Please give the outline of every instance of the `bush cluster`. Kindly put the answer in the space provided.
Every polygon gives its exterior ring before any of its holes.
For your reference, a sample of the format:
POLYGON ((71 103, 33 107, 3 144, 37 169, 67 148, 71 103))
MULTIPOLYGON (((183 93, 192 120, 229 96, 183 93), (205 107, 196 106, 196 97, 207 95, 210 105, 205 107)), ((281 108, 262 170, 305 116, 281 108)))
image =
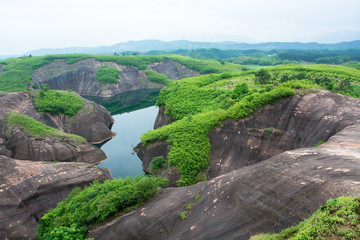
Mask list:
POLYGON ((33 119, 29 117, 19 113, 7 113, 4 117, 4 129, 6 133, 7 137, 9 137, 13 131, 14 128, 17 127, 25 134, 30 137, 40 138, 44 137, 48 137, 58 139, 68 139, 77 142, 87 142, 83 137, 77 135, 65 133, 59 130, 45 125, 40 122, 33 119))
POLYGON ((66 199, 59 203, 56 208, 51 210, 41 218, 38 228, 37 237, 41 240, 67 239, 84 239, 88 230, 90 225, 104 220, 108 217, 116 213, 129 210, 135 208, 144 203, 156 194, 156 192, 167 184, 167 180, 157 176, 143 176, 142 175, 132 178, 108 180, 103 183, 95 182, 82 190, 78 187, 73 190, 66 199))
POLYGON ((154 71, 150 70, 146 70, 145 73, 149 80, 150 81, 162 84, 166 84, 169 83, 169 79, 167 75, 158 73, 154 71))
POLYGON ((99 83, 103 83, 107 84, 112 83, 117 83, 118 81, 119 76, 120 72, 119 70, 113 67, 107 66, 99 66, 97 69, 96 75, 95 78, 99 83))
POLYGON ((39 109, 40 112, 47 112, 56 114, 63 113, 71 117, 77 113, 83 106, 83 101, 80 96, 76 93, 68 91, 48 90, 48 86, 44 83, 41 90, 35 95, 33 99, 34 99, 35 107, 39 109))
POLYGON ((331 199, 326 202, 326 204, 319 209, 309 218, 295 226, 288 228, 277 234, 261 234, 253 236, 250 240, 271 240, 302 239, 359 239, 360 235, 360 199, 352 197, 338 197, 340 198, 331 199))

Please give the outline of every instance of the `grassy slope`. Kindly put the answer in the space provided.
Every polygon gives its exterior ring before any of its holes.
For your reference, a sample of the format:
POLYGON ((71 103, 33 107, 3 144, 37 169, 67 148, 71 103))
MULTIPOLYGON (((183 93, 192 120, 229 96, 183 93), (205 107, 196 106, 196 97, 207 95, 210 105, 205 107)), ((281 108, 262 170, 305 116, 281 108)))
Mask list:
POLYGON ((40 57, 24 57, 2 60, 0 63, 6 65, 2 68, 3 72, 0 76, 0 91, 10 92, 17 91, 26 91, 29 87, 32 76, 32 72, 36 69, 48 64, 56 59, 65 59, 66 64, 72 64, 82 60, 92 58, 104 62, 114 62, 121 65, 137 67, 140 70, 145 70, 148 65, 154 62, 161 62, 165 57, 181 63, 182 64, 201 73, 218 73, 230 71, 240 71, 244 69, 244 67, 237 64, 227 63, 223 65, 217 61, 208 61, 198 60, 187 57, 172 55, 163 56, 159 55, 155 56, 131 55, 122 56, 114 55, 98 55, 76 54, 66 54, 64 55, 48 55, 40 57))
POLYGON ((181 174, 180 185, 188 185, 194 183, 197 175, 208 167, 210 148, 208 137, 209 132, 223 121, 230 118, 236 119, 246 117, 266 104, 271 104, 284 97, 292 96, 294 92, 291 88, 311 89, 304 92, 319 89, 318 81, 323 88, 332 85, 332 90, 356 97, 360 97, 358 85, 360 77, 360 71, 346 67, 321 65, 299 66, 289 65, 291 66, 279 66, 266 69, 271 74, 267 84, 261 85, 256 83, 255 71, 249 71, 231 74, 227 73, 202 76, 180 80, 170 84, 161 91, 157 104, 167 108, 166 114, 177 121, 170 125, 145 133, 142 137, 142 141, 146 144, 150 144, 155 141, 166 141, 171 147, 168 157, 169 165, 178 167, 181 174), (233 92, 236 86, 245 83, 249 86, 249 91, 245 94, 239 96, 233 92), (350 83, 347 91, 337 90, 342 81, 348 79, 350 83), (285 74, 289 81, 281 83, 285 74))
POLYGON ((132 178, 107 180, 103 184, 95 182, 91 185, 86 187, 82 190, 78 187, 73 190, 66 199, 59 203, 56 208, 52 209, 40 219, 37 236, 41 240, 83 239, 84 239, 91 224, 97 223, 102 221, 116 213, 127 211, 137 207, 144 203, 155 195, 157 191, 166 185, 167 180, 157 176, 139 176, 132 178))
POLYGON ((40 122, 33 119, 22 114, 16 113, 6 113, 4 119, 5 119, 4 124, 4 129, 6 132, 6 136, 10 136, 15 127, 17 127, 26 135, 30 137, 40 138, 47 137, 58 140, 70 139, 71 141, 83 143, 87 141, 82 137, 77 135, 65 133, 59 130, 45 125, 40 122))
POLYGON ((342 197, 328 200, 326 204, 318 210, 309 218, 295 226, 288 228, 277 234, 259 234, 251 238, 251 240, 283 240, 287 239, 291 240, 324 239, 360 239, 360 199, 352 197, 342 197))

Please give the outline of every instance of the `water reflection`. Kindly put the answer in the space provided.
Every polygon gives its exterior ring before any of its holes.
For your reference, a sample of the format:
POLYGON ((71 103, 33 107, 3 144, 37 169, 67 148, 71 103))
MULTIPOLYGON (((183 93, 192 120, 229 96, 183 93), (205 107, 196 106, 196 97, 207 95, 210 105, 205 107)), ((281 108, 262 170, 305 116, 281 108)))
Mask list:
POLYGON ((135 91, 131 93, 122 94, 111 98, 87 98, 102 105, 112 114, 115 121, 112 127, 112 131, 116 132, 117 136, 99 146, 109 158, 98 165, 99 167, 108 168, 114 178, 130 176, 135 176, 143 172, 141 161, 133 151, 133 147, 139 143, 141 135, 151 129, 153 129, 153 126, 158 110, 154 105, 158 95, 159 91, 148 91, 144 90, 140 91, 135 91))

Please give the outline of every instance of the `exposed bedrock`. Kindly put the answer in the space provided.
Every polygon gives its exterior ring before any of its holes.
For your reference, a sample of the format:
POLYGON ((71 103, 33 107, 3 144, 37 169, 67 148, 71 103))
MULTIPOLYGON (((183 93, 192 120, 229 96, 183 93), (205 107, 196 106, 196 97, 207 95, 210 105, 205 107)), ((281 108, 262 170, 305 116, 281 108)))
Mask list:
POLYGON ((48 138, 37 139, 33 137, 29 137, 24 134, 16 127, 7 141, 5 148, 11 152, 8 156, 17 159, 22 160, 47 161, 76 162, 83 162, 95 164, 101 162, 107 158, 105 153, 100 149, 86 142, 84 143, 75 142, 65 139, 61 141, 48 138))
MULTIPOLYGON (((211 147, 209 168, 206 173, 209 179, 242 167, 259 162, 276 155, 287 150, 312 146, 321 140, 325 141, 331 136, 345 127, 360 122, 360 100, 327 91, 321 91, 317 93, 312 93, 301 97, 297 96, 279 101, 273 106, 269 104, 248 118, 237 120, 228 120, 223 122, 221 126, 217 127, 210 132, 209 136, 211 147)), ((144 171, 148 171, 151 159, 164 154, 164 145, 151 145, 143 147, 138 150, 139 156, 142 159, 144 171), (158 150, 155 148, 162 146, 158 150)), ((165 125, 163 110, 160 109, 158 117, 155 126, 165 125)))
POLYGON ((111 178, 108 170, 99 168, 93 165, 82 163, 54 163, 36 162, 11 159, 0 155, 0 239, 35 239, 35 235, 37 230, 38 220, 50 209, 56 207, 57 203, 65 199, 72 189, 76 186, 82 187, 90 183, 96 179, 103 181, 111 178))
MULTIPOLYGON (((65 60, 56 60, 34 71, 31 81, 39 87, 42 84, 48 84, 51 89, 65 90, 70 89, 82 95, 88 96, 109 97, 122 93, 142 89, 161 89, 164 85, 149 81, 145 73, 133 66, 126 66, 111 62, 101 62, 94 59, 86 59, 70 65, 65 63, 65 60), (120 73, 117 84, 104 84, 98 83, 95 79, 97 68, 104 65, 117 68, 122 73, 120 73)), ((161 62, 148 65, 148 70, 153 70, 166 75, 172 79, 179 79, 183 77, 189 77, 198 75, 198 73, 169 59, 166 59, 161 62)))
POLYGON ((9 136, 5 136, 3 122, 5 113, 14 112, 21 113, 41 122, 46 125, 57 128, 65 132, 76 134, 82 136, 89 142, 96 143, 104 141, 112 137, 114 134, 108 127, 115 121, 106 110, 101 106, 87 100, 84 108, 71 118, 63 114, 47 114, 39 113, 35 107, 31 98, 28 94, 20 92, 6 94, 0 98, 0 128, 2 133, 2 137, 6 139, 5 143, 7 148, 10 152, 1 148, 1 154, 19 159, 35 160, 40 161, 83 161, 91 163, 96 163, 106 159, 105 153, 98 148, 88 143, 77 143, 69 141, 60 141, 47 138, 37 139, 24 136, 19 130, 15 131, 9 136))
POLYGON ((109 128, 114 121, 110 114, 106 110, 105 108, 93 102, 86 100, 85 106, 76 115, 69 117, 63 114, 58 114, 40 113, 35 107, 31 97, 28 94, 20 92, 16 92, 10 93, 0 97, 0 127, 3 128, 3 119, 5 113, 14 112, 21 113, 41 122, 46 125, 57 128, 65 132, 66 132, 82 136, 89 142, 94 143, 102 142, 111 138, 114 134, 109 128))
POLYGON ((188 67, 184 66, 177 62, 170 59, 165 59, 161 62, 156 62, 149 65, 148 65, 147 69, 155 71, 159 73, 167 75, 169 79, 179 80, 179 79, 187 77, 192 77, 200 74, 198 72, 188 68, 188 67))
POLYGON ((158 197, 139 209, 116 219, 100 228, 96 229, 89 235, 99 240, 126 239, 248 239, 252 235, 262 232, 277 232, 287 227, 297 224, 302 220, 306 218, 329 199, 341 196, 360 196, 360 184, 359 180, 360 170, 360 125, 351 125, 329 139, 327 143, 315 148, 305 148, 285 152, 264 161, 224 174, 209 181, 196 184, 192 186, 176 188, 169 188, 162 190, 158 197), (182 220, 179 215, 183 210, 187 219, 182 220), (185 204, 192 204, 191 209, 186 211, 185 204), (195 201, 196 194, 202 195, 199 200, 195 201))
POLYGON ((175 121, 173 120, 168 116, 165 114, 166 108, 164 105, 163 107, 159 108, 159 109, 154 125, 154 129, 161 127, 165 125, 171 124, 171 123, 175 121))

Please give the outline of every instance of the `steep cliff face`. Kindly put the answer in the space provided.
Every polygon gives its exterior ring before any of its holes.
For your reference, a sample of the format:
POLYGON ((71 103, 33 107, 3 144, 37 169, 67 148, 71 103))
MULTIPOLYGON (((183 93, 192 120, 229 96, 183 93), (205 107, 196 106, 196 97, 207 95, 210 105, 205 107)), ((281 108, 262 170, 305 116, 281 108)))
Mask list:
POLYGON ((48 138, 38 139, 27 137, 18 130, 14 131, 11 135, 6 137, 3 126, 4 118, 4 113, 14 112, 21 113, 41 122, 46 125, 57 128, 66 132, 76 134, 82 136, 89 142, 102 142, 112 137, 114 133, 108 128, 113 122, 112 118, 104 108, 90 101, 86 101, 85 107, 81 111, 71 118, 62 114, 47 114, 39 113, 35 107, 31 98, 28 94, 19 92, 5 94, 7 95, 0 97, 0 128, 2 132, 2 137, 8 139, 3 143, 10 152, 6 152, 2 150, 2 154, 20 159, 24 159, 42 161, 83 161, 91 163, 96 163, 106 159, 106 155, 98 148, 88 143, 78 143, 66 141, 61 142, 57 140, 53 140, 48 138))
POLYGON ((199 75, 199 73, 182 65, 181 64, 170 59, 165 59, 161 62, 157 62, 150 64, 147 68, 148 70, 152 70, 162 74, 166 75, 171 79, 177 80, 183 78, 192 77, 198 75, 199 75))
MULTIPOLYGON (((269 105, 258 111, 253 115, 247 118, 239 120, 227 120, 220 126, 212 130, 209 135, 211 147, 209 167, 206 173, 208 179, 216 177, 220 175, 264 160, 274 156, 287 150, 312 146, 321 140, 325 141, 331 136, 345 127, 360 122, 360 100, 327 91, 321 91, 318 93, 312 93, 302 97, 298 96, 280 101, 274 106, 269 105)), ((152 158, 158 156, 162 155, 166 157, 168 152, 164 151, 164 144, 146 146, 139 148, 138 153, 143 162, 143 167, 145 171, 149 171, 149 165, 152 158)), ((169 123, 164 114, 164 109, 160 109, 155 126, 161 126, 169 123)))
POLYGON ((187 187, 164 189, 158 197, 141 208, 126 215, 119 217, 106 225, 93 231, 90 236, 99 239, 239 239, 249 239, 250 236, 260 232, 277 232, 284 228, 297 224, 322 205, 330 198, 342 196, 360 196, 360 185, 358 177, 360 173, 360 125, 351 125, 329 139, 327 143, 315 148, 306 148, 285 152, 269 159, 225 174, 206 182, 187 187), (184 218, 180 217, 181 211, 184 218))
POLYGON ((89 164, 79 163, 49 163, 28 161, 11 159, 0 155, 0 223, 0 239, 35 239, 35 235, 37 230, 38 220, 50 209, 56 207, 57 203, 65 199, 72 189, 76 186, 82 187, 90 183, 96 179, 103 181, 111 178, 108 169, 101 169, 89 164))
MULTIPOLYGON (((94 59, 86 59, 70 65, 66 64, 64 60, 57 60, 34 71, 32 78, 32 83, 36 84, 39 88, 41 84, 48 84, 51 89, 65 90, 70 89, 82 95, 88 96, 109 97, 122 93, 142 89, 159 89, 163 87, 163 85, 149 81, 145 73, 135 67, 120 65, 113 62, 101 62, 94 59), (109 66, 119 69, 120 73, 118 81, 116 84, 104 84, 98 83, 95 79, 97 68, 100 66, 109 66)), ((149 65, 148 69, 153 70, 166 75, 172 79, 179 79, 185 76, 188 77, 198 75, 198 73, 187 68, 171 60, 166 59, 161 62, 149 65)))
POLYGON ((230 120, 224 122, 222 127, 218 127, 211 131, 209 135, 211 146, 210 160, 209 167, 207 174, 208 178, 212 178, 239 168, 262 161, 285 151, 299 148, 310 147, 319 142, 320 140, 325 141, 330 137, 347 126, 360 122, 360 100, 327 91, 320 91, 322 92, 309 94, 303 97, 297 96, 280 102, 273 106, 267 106, 248 118, 242 119, 238 121, 230 120))
POLYGON ((164 106, 160 108, 159 109, 154 125, 154 129, 160 128, 161 127, 165 125, 171 124, 175 120, 172 120, 169 116, 165 115, 166 107, 164 106))

